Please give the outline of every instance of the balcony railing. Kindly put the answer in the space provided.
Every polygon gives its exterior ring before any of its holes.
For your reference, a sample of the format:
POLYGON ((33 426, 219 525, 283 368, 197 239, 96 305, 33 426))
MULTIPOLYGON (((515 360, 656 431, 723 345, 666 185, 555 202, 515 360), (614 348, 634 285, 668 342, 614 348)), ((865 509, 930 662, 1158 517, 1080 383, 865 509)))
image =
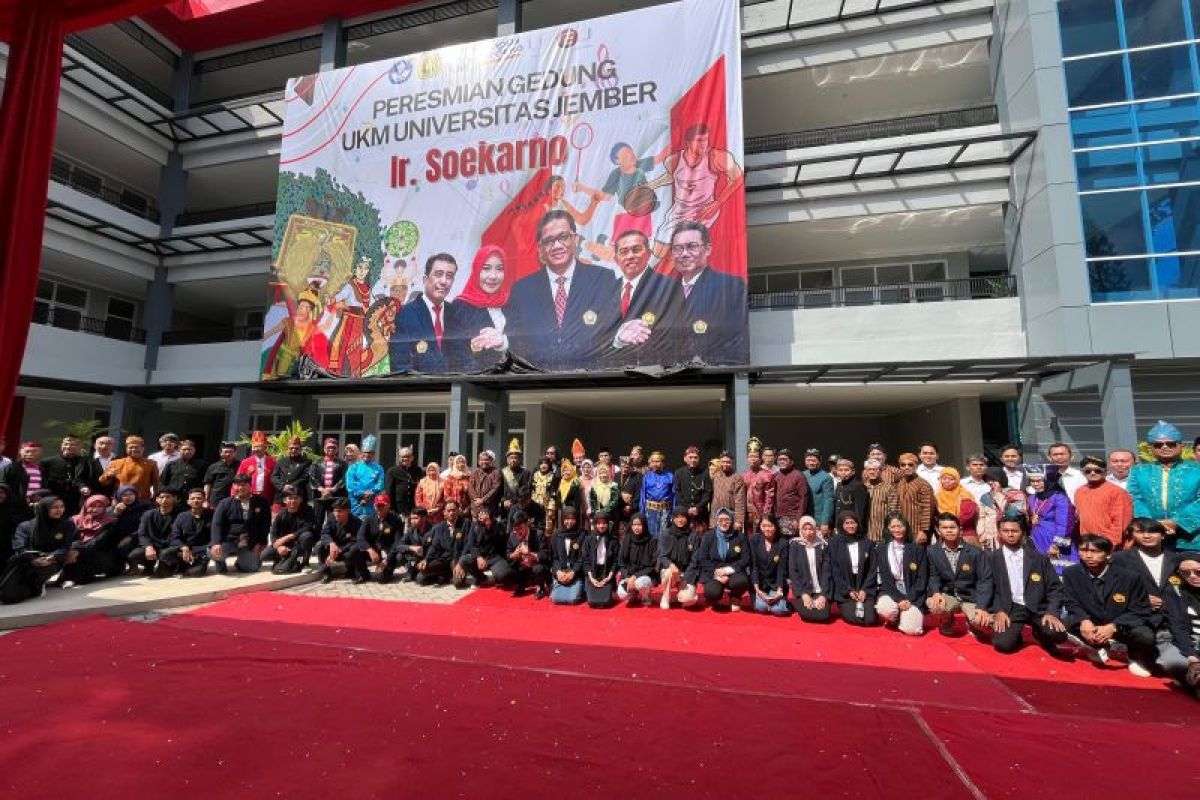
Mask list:
POLYGON ((1013 275, 996 275, 939 281, 925 281, 867 286, 834 286, 823 288, 776 292, 753 293, 749 295, 750 310, 810 309, 839 307, 939 302, 962 300, 1006 298, 1016 296, 1016 281, 1013 275))
POLYGON ((57 182, 94 197, 134 215, 158 223, 160 219, 159 210, 155 201, 148 196, 111 178, 99 174, 82 165, 56 154, 52 160, 51 179, 57 182))
POLYGON ((205 224, 263 216, 271 216, 275 215, 276 201, 270 201, 261 203, 241 205, 180 214, 176 219, 175 227, 205 224))
POLYGON ((262 326, 233 326, 231 327, 212 327, 203 329, 189 330, 168 331, 163 334, 162 341, 163 346, 174 345, 189 345, 246 341, 256 341, 262 338, 263 330, 262 326))
POLYGON ((744 147, 746 155, 792 149, 796 149, 927 133, 994 124, 998 122, 999 116, 997 106, 989 105, 885 120, 864 122, 797 132, 773 134, 747 138, 744 147))
POLYGON ((88 317, 73 309, 60 307, 35 306, 32 322, 57 328, 123 341, 144 344, 146 340, 146 333, 144 329, 135 326, 129 321, 116 318, 102 319, 88 317))

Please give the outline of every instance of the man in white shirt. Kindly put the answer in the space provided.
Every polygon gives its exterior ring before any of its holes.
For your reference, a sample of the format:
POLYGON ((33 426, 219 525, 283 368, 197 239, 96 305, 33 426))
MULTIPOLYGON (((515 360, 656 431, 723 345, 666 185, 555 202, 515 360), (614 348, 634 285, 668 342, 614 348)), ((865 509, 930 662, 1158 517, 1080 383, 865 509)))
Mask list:
POLYGON ((924 442, 919 445, 918 456, 920 463, 917 468, 917 475, 931 485, 935 494, 941 489, 939 478, 943 469, 938 462, 939 453, 936 445, 930 442, 924 442))
POLYGON ((1078 468, 1071 466, 1073 452, 1070 446, 1061 442, 1056 442, 1050 446, 1047 453, 1052 466, 1059 476, 1060 483, 1073 504, 1075 500, 1075 494, 1079 487, 1086 483, 1086 479, 1083 474, 1078 468))
POLYGON ((106 470, 108 466, 115 456, 116 440, 109 436, 100 436, 95 440, 93 457, 100 465, 101 471, 106 470))
POLYGON ((1109 453, 1107 459, 1108 471, 1107 480, 1121 488, 1127 490, 1128 477, 1137 460, 1137 456, 1132 450, 1122 449, 1116 449, 1109 453))
POLYGON ((971 454, 966 461, 967 476, 961 480, 961 485, 970 491, 977 503, 991 489, 986 478, 987 462, 986 457, 981 454, 971 454))
POLYGON ((155 463, 158 469, 160 476, 168 464, 180 458, 179 448, 180 446, 180 439, 175 433, 165 433, 159 438, 160 449, 161 450, 149 456, 149 459, 155 463))

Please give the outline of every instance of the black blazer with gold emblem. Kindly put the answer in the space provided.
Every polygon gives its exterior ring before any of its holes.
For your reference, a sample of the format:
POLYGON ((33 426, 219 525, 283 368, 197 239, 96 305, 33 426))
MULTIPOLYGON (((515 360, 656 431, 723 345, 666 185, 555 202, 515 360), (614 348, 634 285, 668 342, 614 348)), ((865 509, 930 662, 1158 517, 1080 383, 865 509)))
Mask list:
POLYGON ((905 543, 903 549, 903 559, 904 591, 900 590, 897 578, 893 575, 889 555, 890 541, 886 539, 875 544, 875 560, 878 571, 879 594, 890 597, 897 602, 907 600, 915 605, 922 605, 927 595, 929 570, 925 547, 912 542, 905 543))
MULTIPOLYGON (((1062 583, 1048 557, 1028 544, 1023 547, 1024 605, 1032 614, 1039 615, 1047 614, 1060 615, 1063 601, 1062 583)), ((993 590, 991 600, 986 609, 991 613, 1002 612, 1011 614, 1014 604, 1005 561, 1004 547, 987 554, 993 578, 993 590)))
POLYGON ((789 549, 787 541, 777 537, 770 552, 766 547, 766 539, 760 532, 750 536, 751 566, 751 584, 769 594, 779 589, 786 595, 787 590, 788 562, 789 549))
POLYGON ((959 546, 958 569, 952 569, 949 559, 940 543, 929 544, 926 552, 929 564, 928 594, 948 594, 985 608, 991 599, 993 584, 990 562, 980 548, 963 541, 959 546))
POLYGON ((1146 583, 1141 576, 1130 570, 1109 564, 1098 580, 1094 579, 1083 564, 1071 564, 1064 570, 1062 580, 1064 587, 1068 627, 1075 628, 1086 619, 1097 625, 1112 624, 1123 626, 1149 625, 1153 614, 1149 601, 1146 583))
POLYGON ((699 581, 703 583, 713 580, 715 570, 724 567, 733 567, 736 573, 748 574, 751 562, 750 547, 746 535, 737 532, 729 541, 725 556, 721 557, 718 545, 718 537, 722 535, 718 530, 714 529, 704 534, 696 553, 696 564, 699 570, 699 581))
POLYGON ((517 356, 546 371, 560 371, 586 368, 594 365, 609 351, 615 329, 611 298, 614 283, 613 272, 601 267, 577 262, 572 275, 562 325, 558 324, 550 279, 544 266, 515 283, 504 311, 510 348, 517 356))

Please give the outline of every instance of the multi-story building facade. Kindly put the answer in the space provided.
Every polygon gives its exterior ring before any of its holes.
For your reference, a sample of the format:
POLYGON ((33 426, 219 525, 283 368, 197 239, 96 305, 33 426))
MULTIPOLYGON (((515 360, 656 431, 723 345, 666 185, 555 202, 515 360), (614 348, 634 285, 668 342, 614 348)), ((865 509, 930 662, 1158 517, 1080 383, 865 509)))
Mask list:
POLYGON ((1032 450, 1061 438, 1088 452, 1133 444, 1144 421, 1166 416, 1186 426, 1197 420, 1200 275, 1195 215, 1200 117, 1197 0, 743 0, 742 11, 752 363, 746 370, 696 370, 659 378, 598 372, 564 377, 394 378, 281 386, 257 383, 286 78, 654 4, 651 0, 472 0, 335 4, 359 16, 313 22, 274 0, 278 13, 249 13, 246 6, 189 22, 158 13, 69 37, 38 299, 9 437, 41 438, 48 420, 102 419, 115 431, 187 434, 211 456, 219 439, 256 427, 273 428, 293 417, 349 441, 377 431, 385 463, 407 442, 424 462, 519 436, 530 452, 580 435, 590 446, 647 443, 677 452, 686 444, 741 447, 751 432, 766 441, 854 452, 877 440, 905 448, 927 438, 940 443, 946 463, 1018 436, 1032 450))

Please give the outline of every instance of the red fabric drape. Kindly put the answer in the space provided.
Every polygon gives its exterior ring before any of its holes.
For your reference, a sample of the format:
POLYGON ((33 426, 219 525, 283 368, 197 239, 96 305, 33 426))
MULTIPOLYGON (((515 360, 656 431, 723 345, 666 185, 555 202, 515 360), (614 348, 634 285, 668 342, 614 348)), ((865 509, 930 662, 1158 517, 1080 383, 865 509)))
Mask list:
POLYGON ((63 11, 55 0, 22 0, 15 13, 3 95, 0 107, 0 289, 0 421, 9 417, 31 320, 39 272, 51 160, 55 132, 63 42, 63 11))

